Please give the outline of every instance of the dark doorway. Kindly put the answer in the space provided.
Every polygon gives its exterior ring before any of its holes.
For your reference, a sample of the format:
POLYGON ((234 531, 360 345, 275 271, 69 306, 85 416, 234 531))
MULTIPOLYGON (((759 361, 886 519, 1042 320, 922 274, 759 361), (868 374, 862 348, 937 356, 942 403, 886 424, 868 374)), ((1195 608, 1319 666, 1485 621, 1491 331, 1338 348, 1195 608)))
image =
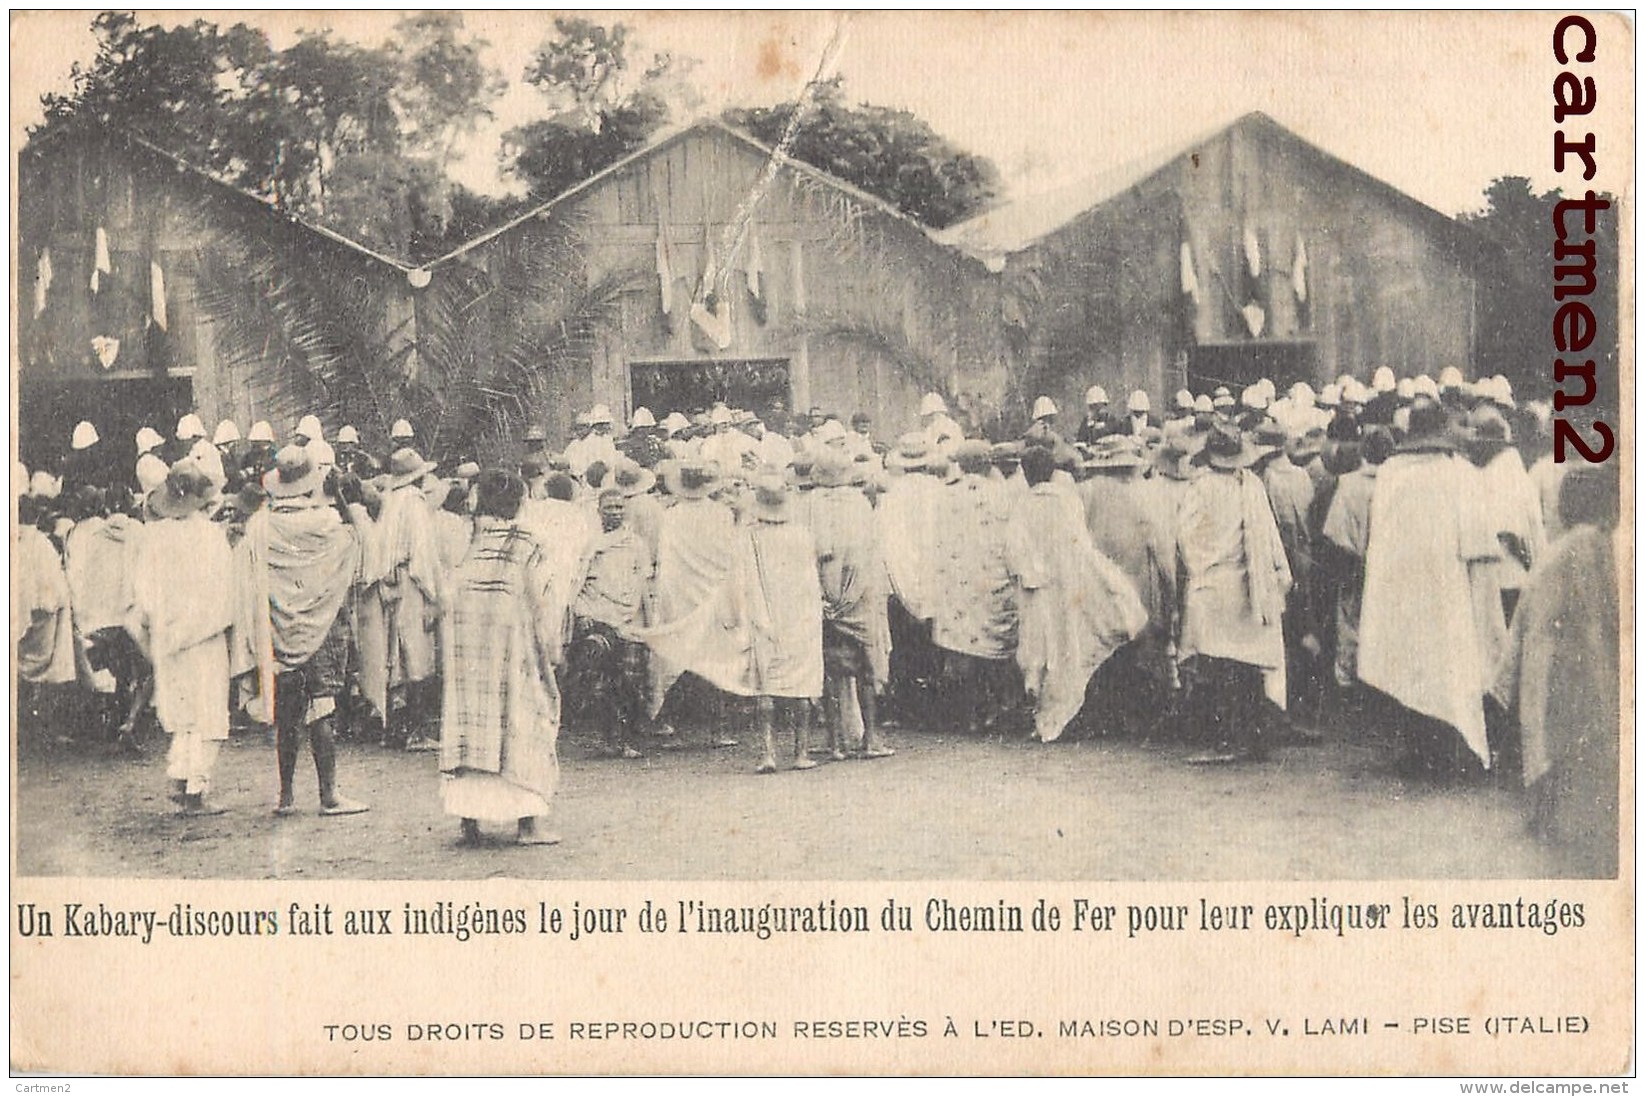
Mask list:
POLYGON ((671 411, 686 413, 707 408, 719 401, 736 408, 762 411, 778 400, 786 404, 790 397, 789 360, 783 358, 649 361, 629 364, 633 407, 647 407, 659 420, 671 411))
POLYGON ((1236 394, 1265 376, 1273 381, 1277 390, 1282 393, 1299 380, 1314 384, 1317 380, 1317 358, 1315 344, 1311 341, 1259 342, 1199 345, 1190 349, 1187 386, 1195 394, 1212 392, 1216 387, 1226 385, 1236 394))
POLYGON ((148 425, 170 439, 180 417, 193 409, 192 379, 170 377, 31 383, 20 385, 18 412, 19 458, 31 469, 56 467, 68 450, 74 425, 81 420, 92 422, 98 433, 106 471, 118 473, 121 480, 131 479, 136 457, 135 432, 148 425))

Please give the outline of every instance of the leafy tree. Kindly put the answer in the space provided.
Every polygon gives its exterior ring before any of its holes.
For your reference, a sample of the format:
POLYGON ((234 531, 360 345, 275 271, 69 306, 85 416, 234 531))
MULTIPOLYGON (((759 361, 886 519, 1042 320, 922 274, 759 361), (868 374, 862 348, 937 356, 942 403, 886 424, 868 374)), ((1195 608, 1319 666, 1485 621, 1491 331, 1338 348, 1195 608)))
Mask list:
POLYGON ((99 46, 91 65, 74 67, 70 94, 45 96, 45 121, 32 137, 48 137, 90 125, 135 133, 287 209, 403 257, 418 258, 446 243, 454 187, 445 171, 456 139, 487 113, 503 82, 480 58, 481 43, 464 38, 458 13, 420 13, 401 20, 389 45, 367 48, 325 33, 306 33, 285 50, 274 50, 263 31, 237 24, 225 30, 205 19, 175 27, 141 24, 129 13, 109 12, 92 20, 99 46))
POLYGON ((688 77, 696 62, 666 53, 655 53, 649 66, 635 77, 630 74, 630 30, 620 22, 608 28, 581 17, 559 17, 554 20, 555 34, 543 42, 522 78, 542 92, 551 113, 548 117, 516 127, 504 135, 503 160, 509 171, 527 182, 531 202, 548 200, 641 147, 661 128, 695 108, 701 102, 688 77))
MULTIPOLYGON (((1552 296, 1554 257, 1554 210, 1564 196, 1558 188, 1538 194, 1527 177, 1507 176, 1496 179, 1486 189, 1484 210, 1458 218, 1485 237, 1497 252, 1486 261, 1477 352, 1482 372, 1508 375, 1521 399, 1534 395, 1547 399, 1551 388, 1553 318, 1557 303, 1552 296)), ((1588 302, 1600 324, 1596 344, 1583 354, 1593 356, 1601 384, 1595 404, 1613 412, 1617 407, 1619 311, 1618 207, 1613 195, 1600 195, 1613 206, 1596 219, 1596 290, 1588 302)), ((1586 240, 1580 212, 1567 216, 1567 237, 1572 244, 1586 240)))
MULTIPOLYGON (((920 222, 940 229, 975 214, 998 195, 998 171, 988 159, 960 151, 934 131, 928 123, 907 111, 865 104, 852 107, 845 102, 843 81, 837 76, 817 87, 814 98, 800 118, 790 154, 884 199, 920 222)), ((728 122, 744 129, 767 144, 776 145, 783 137, 797 104, 792 102, 770 107, 732 109, 725 114, 728 122)))

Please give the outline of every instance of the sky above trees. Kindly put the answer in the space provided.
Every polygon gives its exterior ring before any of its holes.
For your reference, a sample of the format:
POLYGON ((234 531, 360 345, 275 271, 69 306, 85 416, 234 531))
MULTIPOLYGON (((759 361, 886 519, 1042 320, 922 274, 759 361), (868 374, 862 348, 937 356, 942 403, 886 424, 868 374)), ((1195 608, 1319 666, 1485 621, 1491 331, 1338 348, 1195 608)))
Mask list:
MULTIPOLYGON (((1542 13, 1216 14, 859 14, 853 16, 837 67, 854 99, 911 110, 960 147, 995 161, 1010 196, 1051 189, 1191 139, 1250 110, 1264 110, 1306 138, 1449 214, 1480 209, 1486 184, 1504 174, 1528 175, 1542 189, 1570 183, 1551 173, 1552 109, 1549 87, 1558 70, 1550 51, 1553 16, 1542 13)), ((692 79, 703 95, 702 113, 792 100, 813 71, 836 25, 830 13, 655 12, 624 15, 641 56, 661 50, 697 60, 692 79)), ((542 115, 542 95, 522 78, 536 48, 553 27, 542 13, 469 13, 467 27, 491 43, 486 57, 510 81, 490 120, 481 120, 463 143, 453 173, 476 190, 499 189, 496 152, 504 132, 542 115)), ((12 74, 14 131, 37 117, 39 92, 63 88, 71 61, 89 59, 93 45, 85 12, 16 15, 12 74)), ((1599 132, 1630 133, 1632 36, 1615 20, 1601 23, 1599 132)), ((242 19, 267 27, 276 46, 291 43, 298 27, 317 27, 316 13, 221 13, 224 24, 242 19)), ((337 32, 369 44, 381 43, 399 17, 391 12, 338 15, 337 32)), ((1625 190, 1632 149, 1602 159, 1596 189, 1625 190)))

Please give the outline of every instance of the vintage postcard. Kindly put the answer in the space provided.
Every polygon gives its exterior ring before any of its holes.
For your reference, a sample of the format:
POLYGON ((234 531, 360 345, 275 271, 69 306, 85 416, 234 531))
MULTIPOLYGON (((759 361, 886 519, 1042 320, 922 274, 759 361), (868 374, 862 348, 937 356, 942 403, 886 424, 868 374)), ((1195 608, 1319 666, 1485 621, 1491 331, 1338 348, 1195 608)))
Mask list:
POLYGON ((11 1071, 41 1080, 78 1075, 1289 1075, 1621 1078, 1635 1070, 1634 489, 1634 23, 1588 12, 1175 13, 429 12, 15 12, 11 14, 11 1071))

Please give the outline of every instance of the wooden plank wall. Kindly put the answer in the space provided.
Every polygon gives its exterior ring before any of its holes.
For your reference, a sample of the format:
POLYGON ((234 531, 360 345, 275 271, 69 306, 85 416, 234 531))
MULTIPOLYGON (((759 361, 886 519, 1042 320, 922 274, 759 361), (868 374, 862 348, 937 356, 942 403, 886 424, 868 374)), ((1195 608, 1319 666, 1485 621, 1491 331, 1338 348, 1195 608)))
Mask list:
POLYGON ((1436 374, 1448 364, 1472 373, 1475 277, 1452 232, 1378 185, 1269 126, 1240 124, 1178 159, 1149 181, 1076 220, 1012 261, 1012 272, 1039 277, 1047 290, 1030 350, 1028 375, 1036 388, 1058 400, 1066 425, 1077 422, 1085 386, 1101 382, 1116 402, 1134 387, 1146 388, 1157 405, 1180 386, 1175 353, 1182 340, 1179 246, 1187 238, 1195 257, 1200 293, 1192 322, 1200 342, 1236 343, 1249 339, 1237 308, 1244 289, 1244 232, 1248 223, 1257 235, 1263 259, 1264 340, 1314 340, 1319 384, 1348 372, 1367 381, 1379 365, 1391 365, 1399 375, 1436 374), (1307 307, 1299 307, 1291 277, 1299 234, 1307 247, 1307 307))
MULTIPOLYGON (((724 358, 785 358, 790 362, 792 407, 817 405, 845 415, 866 409, 888 435, 911 424, 919 395, 932 382, 976 401, 997 393, 1003 369, 997 338, 997 303, 982 268, 933 243, 918 230, 793 169, 778 172, 754 209, 752 235, 758 238, 766 306, 763 322, 752 306, 746 288, 747 241, 726 284, 731 311, 732 345, 722 350, 707 344, 687 316, 710 246, 722 267, 728 253, 726 233, 766 166, 762 152, 719 130, 707 129, 689 133, 548 211, 546 218, 572 227, 581 237, 588 284, 615 273, 634 276, 615 324, 600 333, 596 351, 581 374, 555 378, 553 399, 541 411, 552 438, 568 436, 572 416, 598 400, 624 415, 632 410, 627 366, 631 361, 724 358), (864 328, 884 332, 917 348, 932 363, 928 376, 913 376, 896 358, 859 336, 864 328), (664 322, 657 265, 659 226, 667 241, 673 276, 674 316, 664 322)), ((547 232, 540 224, 528 223, 507 236, 547 232)), ((484 253, 506 245, 506 237, 477 249, 484 253)))

